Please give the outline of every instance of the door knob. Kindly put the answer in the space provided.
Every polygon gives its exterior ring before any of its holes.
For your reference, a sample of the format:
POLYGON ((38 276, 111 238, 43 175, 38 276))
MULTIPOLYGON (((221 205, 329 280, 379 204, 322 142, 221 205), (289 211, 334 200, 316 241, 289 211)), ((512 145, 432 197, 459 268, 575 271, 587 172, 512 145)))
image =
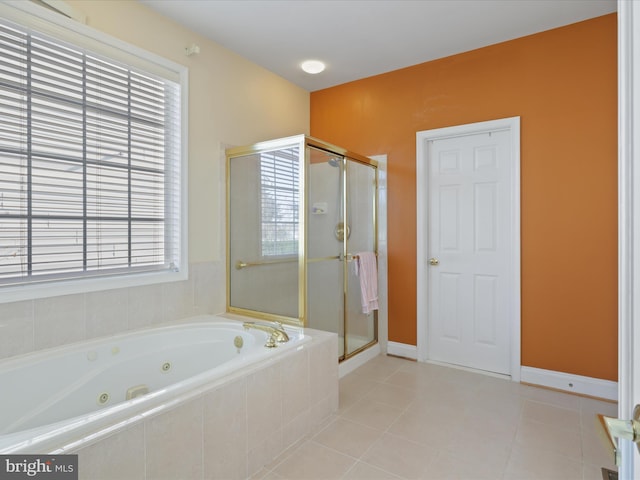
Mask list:
POLYGON ((436 258, 430 258, 429 260, 429 264, 433 266, 435 266, 439 265, 439 260, 436 258))
POLYGON ((616 466, 620 466, 621 462, 621 456, 618 444, 613 438, 620 438, 633 441, 640 452, 640 405, 636 405, 633 412, 633 420, 623 420, 602 415, 598 416, 606 431, 612 447, 616 466))

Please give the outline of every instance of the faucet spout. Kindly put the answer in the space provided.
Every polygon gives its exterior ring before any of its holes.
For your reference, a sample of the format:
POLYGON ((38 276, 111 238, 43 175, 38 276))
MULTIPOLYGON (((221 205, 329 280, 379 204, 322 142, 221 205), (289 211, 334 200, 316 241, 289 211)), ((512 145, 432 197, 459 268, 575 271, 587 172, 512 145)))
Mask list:
POLYGON ((276 326, 269 324, 248 321, 243 323, 243 327, 248 330, 252 328, 263 331, 270 334, 270 338, 265 346, 271 347, 275 347, 275 342, 280 343, 284 343, 289 341, 289 337, 284 329, 280 323, 276 326))

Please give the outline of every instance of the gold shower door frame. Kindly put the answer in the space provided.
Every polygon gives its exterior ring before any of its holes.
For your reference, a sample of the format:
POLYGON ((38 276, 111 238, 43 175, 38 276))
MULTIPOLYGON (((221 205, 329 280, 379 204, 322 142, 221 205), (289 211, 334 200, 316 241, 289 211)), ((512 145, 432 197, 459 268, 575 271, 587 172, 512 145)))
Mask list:
POLYGON ((374 192, 372 202, 373 247, 376 254, 378 250, 377 238, 378 234, 377 214, 378 168, 377 162, 367 157, 306 135, 297 135, 258 143, 247 146, 226 149, 226 263, 227 267, 226 300, 227 312, 270 321, 276 321, 296 326, 307 327, 308 315, 307 265, 314 262, 335 259, 343 259, 343 303, 344 353, 339 360, 346 360, 378 342, 378 311, 373 311, 373 327, 374 337, 370 342, 351 352, 348 348, 348 327, 349 323, 348 300, 348 263, 353 259, 348 251, 348 238, 342 242, 342 251, 338 257, 308 258, 307 249, 309 200, 308 196, 309 182, 310 148, 341 156, 345 159, 342 175, 342 216, 344 225, 349 225, 348 213, 349 209, 348 181, 349 160, 375 169, 374 192), (298 258, 266 261, 238 261, 231 266, 231 163, 234 158, 297 147, 299 152, 304 152, 304 158, 301 158, 299 175, 298 230, 298 258), (298 262, 298 317, 282 315, 231 305, 231 273, 233 268, 238 270, 272 264, 298 262))

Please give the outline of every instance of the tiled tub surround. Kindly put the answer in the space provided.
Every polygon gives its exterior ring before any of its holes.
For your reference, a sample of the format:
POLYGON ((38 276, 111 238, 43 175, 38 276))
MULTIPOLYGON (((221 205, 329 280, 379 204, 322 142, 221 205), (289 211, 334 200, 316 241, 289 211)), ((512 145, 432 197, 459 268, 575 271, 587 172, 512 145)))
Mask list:
POLYGON ((189 264, 189 280, 45 298, 0 304, 0 359, 66 344, 143 328, 197 315, 225 312, 225 286, 226 282, 225 263, 221 261, 189 264))
POLYGON ((313 340, 300 349, 291 351, 246 371, 242 375, 155 416, 151 416, 95 444, 78 450, 80 479, 244 479, 258 471, 289 447, 313 431, 338 408, 337 344, 335 334, 308 330, 313 340))
POLYGON ((64 450, 82 443, 87 437, 106 428, 174 402, 176 398, 188 397, 198 388, 211 386, 224 381, 224 377, 250 365, 267 360, 288 349, 294 349, 310 340, 300 329, 289 329, 289 341, 278 348, 264 348, 268 334, 256 329, 244 330, 241 320, 219 316, 205 315, 163 326, 61 346, 0 361, 0 385, 9 386, 7 395, 0 396, 0 453, 33 453, 58 449, 64 450))
POLYGON ((80 478, 149 479, 172 478, 246 478, 257 471, 288 447, 312 431, 338 407, 337 343, 335 334, 306 329, 306 343, 291 344, 268 351, 266 356, 204 384, 198 384, 142 411, 134 411, 131 417, 111 425, 101 425, 99 431, 85 435, 77 442, 66 443, 64 448, 47 448, 50 452, 79 453, 80 478))

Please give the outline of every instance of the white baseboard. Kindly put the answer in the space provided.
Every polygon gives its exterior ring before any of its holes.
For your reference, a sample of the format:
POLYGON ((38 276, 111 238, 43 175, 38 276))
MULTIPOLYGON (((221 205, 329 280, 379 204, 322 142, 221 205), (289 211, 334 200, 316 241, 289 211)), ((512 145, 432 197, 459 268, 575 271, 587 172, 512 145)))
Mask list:
POLYGON ((521 369, 521 382, 575 393, 614 401, 618 401, 618 386, 617 382, 553 371, 523 366, 521 369))
POLYGON ((339 363, 339 378, 343 377, 377 356, 381 354, 381 349, 380 344, 375 344, 352 357, 339 363))
POLYGON ((387 344, 387 354, 415 360, 417 359, 417 346, 388 341, 387 344))

